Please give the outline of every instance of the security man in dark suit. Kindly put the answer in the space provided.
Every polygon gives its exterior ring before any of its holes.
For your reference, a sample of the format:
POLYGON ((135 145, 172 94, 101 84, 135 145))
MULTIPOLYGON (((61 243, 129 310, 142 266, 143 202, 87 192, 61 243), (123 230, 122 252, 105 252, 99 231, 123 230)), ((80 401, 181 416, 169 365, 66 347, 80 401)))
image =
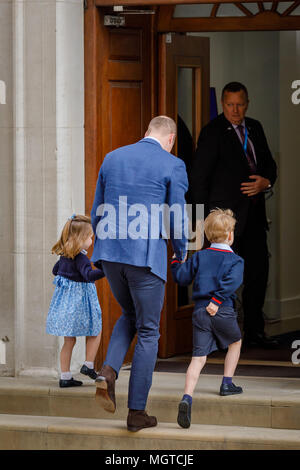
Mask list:
POLYGON ((223 87, 221 102, 224 111, 202 129, 198 140, 192 179, 193 196, 196 203, 205 205, 205 216, 213 208, 230 208, 235 214, 237 221, 235 236, 235 242, 233 248, 245 261, 244 286, 242 297, 244 317, 244 345, 256 344, 266 348, 274 348, 278 346, 275 340, 266 336, 264 330, 263 308, 267 285, 269 266, 269 259, 267 243, 267 232, 268 228, 265 205, 265 192, 274 185, 277 175, 277 166, 271 154, 262 126, 259 121, 245 117, 249 102, 247 89, 242 83, 232 82, 223 87))

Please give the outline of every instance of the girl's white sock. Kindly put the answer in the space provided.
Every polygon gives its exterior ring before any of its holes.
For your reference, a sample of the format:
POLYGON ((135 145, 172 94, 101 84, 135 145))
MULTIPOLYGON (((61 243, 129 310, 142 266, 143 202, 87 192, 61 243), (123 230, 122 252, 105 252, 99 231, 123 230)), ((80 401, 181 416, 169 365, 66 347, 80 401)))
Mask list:
POLYGON ((61 372, 61 379, 64 380, 70 380, 72 378, 72 374, 69 370, 68 372, 61 372))
POLYGON ((85 361, 84 364, 90 369, 94 369, 94 362, 85 361))

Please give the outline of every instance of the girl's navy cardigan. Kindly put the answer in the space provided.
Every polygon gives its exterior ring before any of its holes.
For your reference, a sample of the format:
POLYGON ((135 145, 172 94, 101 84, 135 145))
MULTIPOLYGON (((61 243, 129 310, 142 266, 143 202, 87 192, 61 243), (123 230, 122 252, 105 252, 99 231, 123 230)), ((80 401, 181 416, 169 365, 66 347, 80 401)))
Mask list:
POLYGON ((60 258, 54 266, 52 271, 55 276, 60 275, 74 281, 79 282, 93 282, 104 277, 105 275, 102 269, 92 269, 91 263, 89 259, 85 254, 81 252, 77 255, 73 259, 62 256, 60 258))
POLYGON ((198 306, 207 306, 210 301, 219 306, 221 305, 234 307, 235 292, 243 281, 244 260, 232 251, 214 248, 211 247, 197 252, 185 262, 181 264, 179 260, 174 258, 171 263, 171 270, 175 282, 182 285, 189 285, 194 279, 192 298, 198 306))

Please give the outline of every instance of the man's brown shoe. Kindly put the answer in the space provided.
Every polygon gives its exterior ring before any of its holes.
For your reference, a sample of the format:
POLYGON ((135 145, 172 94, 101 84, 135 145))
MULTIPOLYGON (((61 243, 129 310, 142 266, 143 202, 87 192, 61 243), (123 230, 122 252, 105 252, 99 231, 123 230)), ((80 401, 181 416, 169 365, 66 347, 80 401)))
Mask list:
POLYGON ((100 405, 104 409, 109 412, 114 413, 116 409, 115 386, 116 373, 113 368, 105 364, 100 371, 98 376, 95 381, 96 385, 96 397, 95 395, 96 400, 100 405))
POLYGON ((148 414, 143 410, 129 410, 128 416, 127 419, 127 429, 130 431, 135 432, 140 430, 144 428, 153 427, 157 425, 157 420, 155 416, 148 416, 148 414))

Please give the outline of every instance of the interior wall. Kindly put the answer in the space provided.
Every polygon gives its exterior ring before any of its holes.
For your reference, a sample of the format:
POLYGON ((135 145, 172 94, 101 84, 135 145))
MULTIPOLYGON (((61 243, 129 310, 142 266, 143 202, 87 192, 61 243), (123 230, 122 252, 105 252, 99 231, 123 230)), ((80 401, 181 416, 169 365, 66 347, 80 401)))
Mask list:
POLYGON ((211 86, 216 88, 218 112, 222 112, 220 97, 223 86, 230 81, 240 81, 248 87, 250 101, 247 115, 259 120, 263 125, 271 151, 278 165, 279 177, 275 185, 273 195, 266 203, 270 229, 268 235, 268 243, 270 254, 270 271, 265 310, 265 314, 268 320, 276 320, 286 317, 300 317, 299 301, 299 261, 297 255, 292 256, 291 247, 299 236, 298 214, 296 218, 297 224, 293 224, 293 228, 288 223, 293 210, 299 214, 295 206, 300 194, 299 187, 296 182, 295 169, 299 167, 295 157, 299 148, 299 133, 296 129, 300 121, 300 106, 293 105, 291 101, 291 83, 299 77, 299 32, 215 32, 211 33, 191 33, 191 34, 210 38, 210 68, 211 86), (288 304, 286 299, 290 299, 288 308, 283 306, 288 304))
POLYGON ((279 52, 280 56, 280 111, 279 115, 280 129, 280 196, 279 204, 280 220, 279 230, 280 236, 280 296, 281 314, 283 318, 292 318, 296 313, 300 318, 300 253, 297 247, 300 236, 300 213, 299 209, 300 191, 299 179, 300 171, 300 160, 299 156, 300 142, 300 104, 293 103, 292 95, 295 90, 291 87, 293 82, 300 79, 300 31, 292 32, 280 32, 279 52))

